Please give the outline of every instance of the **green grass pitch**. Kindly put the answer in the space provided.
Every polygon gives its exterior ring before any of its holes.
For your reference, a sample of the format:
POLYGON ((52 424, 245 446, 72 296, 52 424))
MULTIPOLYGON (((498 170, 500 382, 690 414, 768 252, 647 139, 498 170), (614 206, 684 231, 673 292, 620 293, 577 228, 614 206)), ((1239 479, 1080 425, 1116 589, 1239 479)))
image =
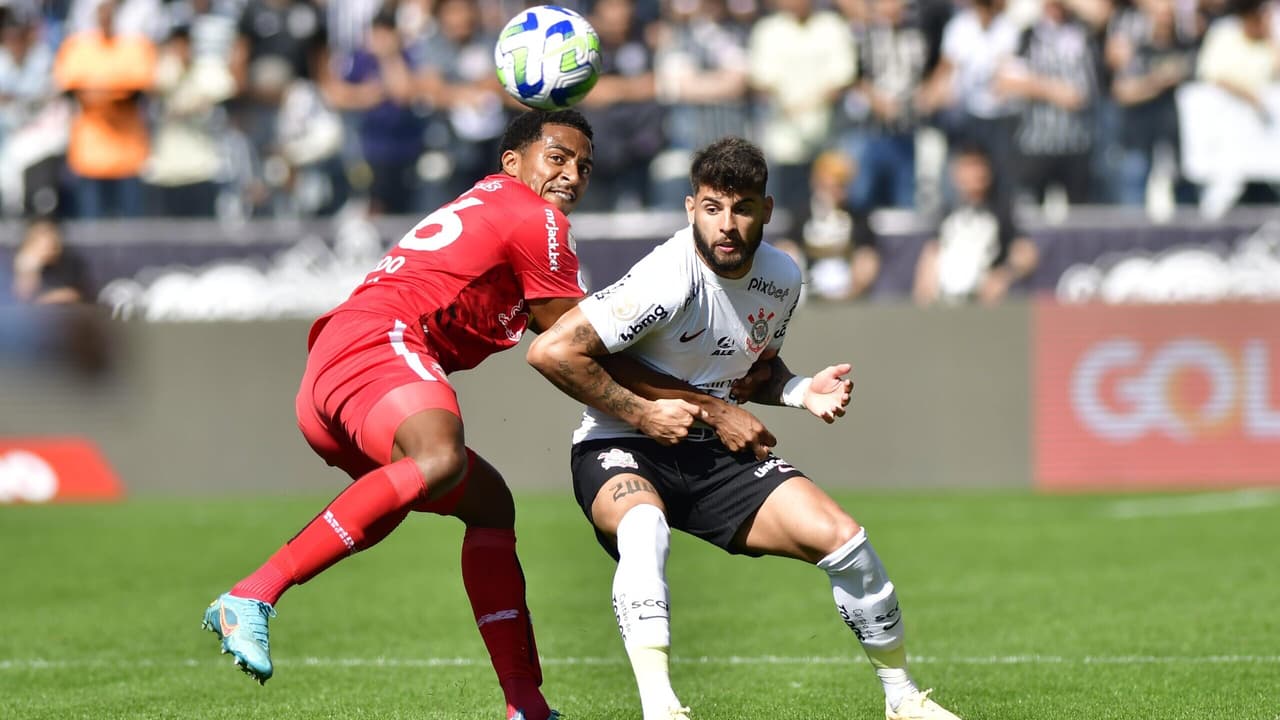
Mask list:
MULTIPOLYGON (((217 652, 215 636, 199 629, 201 611, 214 596, 259 563, 323 505, 324 498, 237 501, 135 500, 116 506, 0 507, 0 718, 336 718, 501 720, 501 699, 461 587, 458 564, 461 528, 454 520, 415 515, 384 543, 286 595, 271 629, 277 676, 260 688, 217 652)), ((1276 720, 1280 715, 1280 497, 1261 492, 1203 496, 1039 496, 1023 493, 837 493, 837 498, 866 526, 899 589, 915 676, 966 720, 1276 720)), ((862 652, 833 609, 825 576, 814 568, 786 560, 728 557, 685 536, 676 536, 669 568, 673 606, 674 686, 699 720, 882 718, 881 693, 862 652)), ((640 720, 639 704, 609 606, 612 567, 567 493, 518 495, 520 548, 544 663, 546 695, 571 719, 640 720)))

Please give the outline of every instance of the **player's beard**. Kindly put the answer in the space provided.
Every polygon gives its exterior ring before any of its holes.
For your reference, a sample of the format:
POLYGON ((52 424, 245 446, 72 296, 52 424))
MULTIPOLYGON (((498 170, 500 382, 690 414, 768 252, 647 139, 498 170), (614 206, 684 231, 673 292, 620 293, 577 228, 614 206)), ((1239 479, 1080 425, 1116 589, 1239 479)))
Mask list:
POLYGON ((750 263, 762 241, 763 235, 763 226, 756 226, 744 240, 742 249, 731 255, 717 255, 715 244, 706 240, 695 223, 692 227, 696 251, 712 270, 719 275, 729 275, 734 273, 750 263))

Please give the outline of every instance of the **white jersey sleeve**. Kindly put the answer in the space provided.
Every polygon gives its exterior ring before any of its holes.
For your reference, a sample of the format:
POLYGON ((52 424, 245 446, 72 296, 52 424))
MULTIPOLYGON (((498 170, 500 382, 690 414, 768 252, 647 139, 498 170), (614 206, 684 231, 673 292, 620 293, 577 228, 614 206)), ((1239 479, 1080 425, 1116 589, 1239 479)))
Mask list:
POLYGON ((586 297, 578 306, 592 325, 610 353, 615 353, 634 344, 654 331, 667 325, 687 304, 691 291, 685 260, 667 243, 657 247, 633 266, 630 272, 611 285, 586 297))

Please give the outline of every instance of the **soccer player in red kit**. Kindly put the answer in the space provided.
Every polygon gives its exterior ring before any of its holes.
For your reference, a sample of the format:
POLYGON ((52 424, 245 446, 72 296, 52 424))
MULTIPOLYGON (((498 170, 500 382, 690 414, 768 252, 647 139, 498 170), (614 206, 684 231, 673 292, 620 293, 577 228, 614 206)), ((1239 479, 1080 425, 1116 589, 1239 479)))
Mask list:
MULTIPOLYGON (((461 555, 463 582, 504 694, 508 719, 541 720, 556 717, 539 690, 542 678, 525 598, 525 583, 515 550, 514 505, 503 476, 465 445, 459 406, 447 374, 477 366, 487 355, 516 346, 526 328, 548 328, 583 296, 566 216, 587 188, 592 162, 592 131, 580 113, 531 111, 514 118, 501 143, 501 171, 482 179, 457 199, 426 216, 391 249, 345 302, 317 320, 310 331, 308 360, 297 401, 298 424, 308 442, 326 462, 347 472, 355 481, 263 565, 213 602, 204 614, 204 627, 219 635, 223 651, 233 653, 237 666, 263 684, 272 674, 267 623, 280 596, 351 554, 380 542, 414 510, 458 517, 466 526, 461 555)), ((625 404, 609 400, 611 382, 602 384, 601 406, 630 421, 655 438, 674 442, 684 435, 698 408, 678 400, 649 402, 627 394, 625 404)))

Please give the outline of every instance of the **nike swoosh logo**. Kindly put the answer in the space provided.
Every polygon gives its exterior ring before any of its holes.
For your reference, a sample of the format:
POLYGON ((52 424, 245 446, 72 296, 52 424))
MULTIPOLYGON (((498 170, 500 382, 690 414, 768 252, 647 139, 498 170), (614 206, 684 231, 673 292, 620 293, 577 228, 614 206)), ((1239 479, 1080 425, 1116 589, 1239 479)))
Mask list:
POLYGON ((682 332, 681 336, 679 337, 679 341, 683 343, 692 341, 693 340, 705 332, 707 328, 704 328, 695 333, 692 336, 682 332))
POLYGON ((219 609, 219 624, 223 637, 228 637, 238 628, 239 622, 232 622, 232 619, 238 620, 233 610, 229 620, 226 606, 220 604, 219 609))
POLYGON ((638 615, 637 618, 638 620, 659 619, 669 619, 669 616, 665 615, 648 615, 650 616, 642 615, 638 615))

